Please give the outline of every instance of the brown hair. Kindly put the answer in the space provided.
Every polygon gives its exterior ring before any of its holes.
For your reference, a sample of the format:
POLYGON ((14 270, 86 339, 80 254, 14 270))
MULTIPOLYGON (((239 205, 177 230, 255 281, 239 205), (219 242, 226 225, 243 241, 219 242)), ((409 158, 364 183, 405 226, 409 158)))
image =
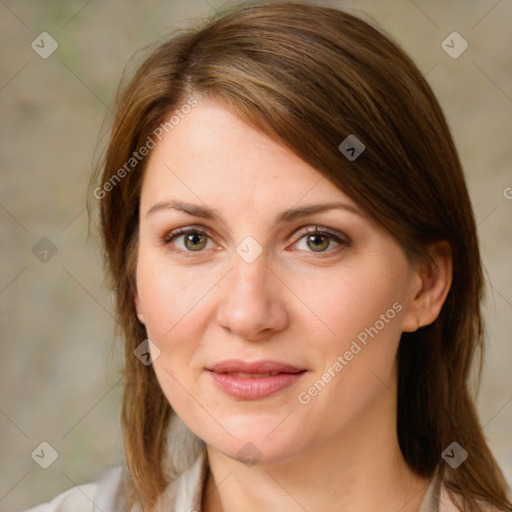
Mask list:
POLYGON ((450 490, 465 497, 465 510, 478 511, 481 499, 503 509, 511 506, 506 494, 507 484, 485 441, 468 386, 473 359, 481 362, 483 327, 480 307, 483 291, 483 278, 475 223, 461 165, 443 114, 427 82, 412 61, 386 36, 363 20, 339 10, 291 2, 244 5, 207 21, 201 27, 185 30, 155 47, 126 86, 119 89, 111 135, 94 194, 100 200, 100 227, 107 265, 117 297, 117 319, 126 340, 126 362, 122 415, 127 472, 128 505, 138 500, 146 511, 152 507, 167 483, 163 466, 171 408, 158 385, 152 366, 141 365, 132 352, 146 337, 145 327, 137 320, 133 300, 140 190, 147 158, 126 163, 154 134, 159 125, 168 122, 170 114, 192 98, 215 98, 258 130, 291 149, 354 200, 395 237, 411 258, 425 256, 431 243, 444 240, 450 243, 453 260, 453 284, 438 319, 414 333, 403 333, 399 346, 397 433, 403 456, 413 471, 427 478, 437 471, 450 490), (454 471, 441 461, 441 453, 455 440, 470 454, 467 460, 454 471), (354 134, 367 146, 362 155, 350 163, 337 147, 349 134, 354 134))

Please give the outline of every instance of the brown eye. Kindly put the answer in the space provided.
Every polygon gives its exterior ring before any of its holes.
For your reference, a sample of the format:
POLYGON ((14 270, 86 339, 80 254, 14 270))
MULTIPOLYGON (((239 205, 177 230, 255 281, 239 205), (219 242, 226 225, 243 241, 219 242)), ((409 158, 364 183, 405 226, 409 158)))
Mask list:
POLYGON ((192 251, 198 251, 204 249, 207 243, 207 236, 204 234, 196 232, 193 232, 188 234, 184 235, 184 243, 186 248, 192 251))
POLYGON ((194 252, 201 252, 204 248, 208 249, 208 242, 211 242, 211 237, 205 231, 195 228, 182 228, 169 233, 163 240, 163 241, 168 249, 175 253, 179 253, 184 256, 189 256, 194 252))
POLYGON ((299 232, 302 236, 295 244, 296 248, 302 251, 317 253, 329 253, 334 251, 341 246, 349 247, 351 244, 350 238, 341 234, 335 234, 323 229, 317 227, 314 229, 310 229, 299 232))
POLYGON ((329 246, 331 239, 323 234, 312 234, 307 236, 307 243, 308 247, 312 249, 315 252, 321 252, 326 250, 329 246))

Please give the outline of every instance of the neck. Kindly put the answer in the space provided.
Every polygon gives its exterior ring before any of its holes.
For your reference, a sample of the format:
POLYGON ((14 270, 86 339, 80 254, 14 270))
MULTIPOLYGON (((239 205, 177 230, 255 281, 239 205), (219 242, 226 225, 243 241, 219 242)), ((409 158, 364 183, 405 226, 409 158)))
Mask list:
POLYGON ((407 466, 399 448, 396 432, 395 402, 394 395, 388 391, 388 404, 380 397, 380 401, 365 409, 372 411, 328 439, 322 439, 314 446, 310 446, 284 462, 254 465, 250 467, 225 455, 209 446, 207 447, 210 470, 203 498, 203 512, 221 512, 275 510, 297 511, 314 510, 345 512, 357 510, 378 510, 382 512, 417 512, 427 489, 429 480, 418 476, 407 466))

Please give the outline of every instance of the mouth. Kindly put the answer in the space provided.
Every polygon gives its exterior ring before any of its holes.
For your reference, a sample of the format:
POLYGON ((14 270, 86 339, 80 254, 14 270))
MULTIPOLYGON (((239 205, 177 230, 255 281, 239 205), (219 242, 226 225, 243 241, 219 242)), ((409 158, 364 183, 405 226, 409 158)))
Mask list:
POLYGON ((274 361, 268 361, 246 362, 238 360, 229 360, 214 365, 206 369, 219 389, 224 393, 234 398, 242 400, 254 400, 263 399, 282 391, 297 382, 307 370, 283 363, 274 361))
POLYGON ((227 374, 244 378, 258 378, 278 375, 282 372, 276 372, 256 373, 234 372, 219 372, 223 374, 227 374))

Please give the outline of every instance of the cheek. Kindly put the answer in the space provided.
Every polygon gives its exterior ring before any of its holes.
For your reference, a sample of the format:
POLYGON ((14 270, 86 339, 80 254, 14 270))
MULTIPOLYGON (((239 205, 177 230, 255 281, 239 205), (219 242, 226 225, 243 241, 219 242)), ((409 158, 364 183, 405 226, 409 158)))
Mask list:
MULTIPOLYGON (((307 305, 317 313, 322 323, 316 317, 312 322, 322 326, 323 334, 315 338, 315 344, 310 347, 317 357, 318 369, 307 384, 312 392, 311 399, 316 401, 315 407, 325 406, 329 403, 338 403, 347 411, 359 410, 383 389, 383 381, 388 388, 394 387, 396 353, 401 333, 401 319, 407 286, 407 265, 400 253, 385 260, 360 259, 352 265, 348 265, 331 279, 322 282, 322 287, 309 294, 307 305), (325 383, 326 393, 317 391, 324 388, 325 383)), ((303 389, 309 396, 308 387, 303 389)), ((304 288, 298 293, 306 293, 304 288)))
POLYGON ((364 342, 365 336, 369 337, 368 330, 375 335, 375 328, 385 338, 389 337, 396 339, 400 332, 400 312, 403 308, 404 292, 406 288, 404 269, 384 265, 381 260, 379 264, 363 264, 340 270, 336 275, 331 275, 329 279, 322 279, 314 288, 308 287, 308 282, 303 281, 297 289, 297 295, 304 298, 304 302, 315 315, 311 317, 311 326, 316 322, 325 334, 322 338, 333 350, 341 350, 357 337, 364 342))
POLYGON ((198 356, 203 353, 204 334, 214 313, 211 297, 216 284, 220 282, 223 274, 222 270, 212 267, 199 269, 191 265, 174 266, 169 264, 164 255, 141 250, 137 267, 137 288, 148 338, 158 346, 160 354, 153 364, 158 379, 168 399, 174 401, 187 400, 187 395, 181 396, 181 389, 176 380, 181 383, 192 382, 199 367, 198 356))
POLYGON ((202 309, 198 307, 211 285, 209 281, 215 281, 202 271, 201 275, 190 267, 174 267, 157 258, 142 253, 137 266, 137 288, 148 336, 152 336, 161 343, 165 344, 179 332, 190 327, 197 319, 202 309))
POLYGON ((194 329, 200 329, 201 299, 206 293, 208 283, 198 277, 198 273, 191 270, 169 266, 164 259, 141 251, 137 267, 137 289, 148 338, 159 347, 160 352, 153 365, 159 383, 167 398, 174 406, 188 400, 188 396, 179 384, 186 385, 189 375, 190 362, 198 345, 193 341, 199 339, 194 334, 194 329))
POLYGON ((309 347, 310 353, 318 363, 315 371, 299 390, 298 400, 310 411, 320 411, 325 428, 338 429, 340 422, 347 421, 359 414, 395 386, 396 372, 396 354, 401 332, 401 316, 403 308, 404 275, 400 272, 385 273, 366 265, 364 271, 351 270, 345 277, 330 281, 328 287, 311 295, 308 304, 330 329, 323 328, 323 335, 319 335, 309 347), (343 419, 339 415, 339 411, 344 411, 343 419), (337 404, 335 409, 331 404, 337 404))

